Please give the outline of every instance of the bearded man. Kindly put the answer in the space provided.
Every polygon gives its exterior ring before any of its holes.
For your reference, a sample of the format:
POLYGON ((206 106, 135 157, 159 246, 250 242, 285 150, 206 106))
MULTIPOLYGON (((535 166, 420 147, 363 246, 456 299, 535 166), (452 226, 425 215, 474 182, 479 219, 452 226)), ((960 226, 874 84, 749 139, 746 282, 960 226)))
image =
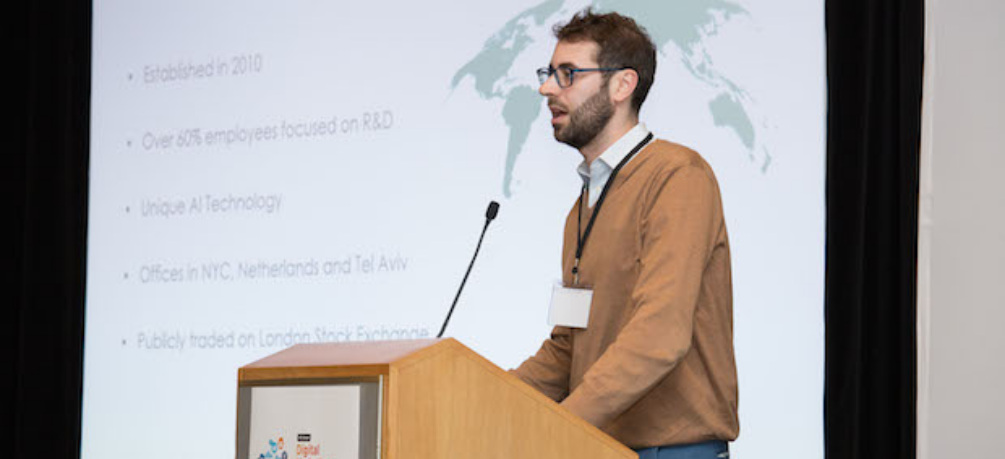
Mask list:
POLYGON ((547 98, 555 139, 576 148, 584 158, 577 171, 584 181, 580 196, 569 212, 565 227, 562 283, 553 292, 550 318, 555 328, 538 352, 512 372, 574 413, 640 453, 640 458, 728 458, 728 443, 739 435, 737 380, 732 338, 732 295, 729 245, 718 184, 710 167, 698 153, 680 145, 656 139, 639 120, 639 111, 655 78, 656 50, 650 38, 632 19, 614 13, 596 14, 588 8, 554 30, 558 41, 549 66, 538 70, 541 94, 547 98))

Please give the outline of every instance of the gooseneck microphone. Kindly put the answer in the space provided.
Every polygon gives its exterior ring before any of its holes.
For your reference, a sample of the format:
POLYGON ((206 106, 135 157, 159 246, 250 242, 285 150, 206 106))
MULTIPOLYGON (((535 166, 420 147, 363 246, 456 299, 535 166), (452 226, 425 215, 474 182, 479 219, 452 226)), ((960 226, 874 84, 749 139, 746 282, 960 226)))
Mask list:
POLYGON ((486 220, 480 236, 473 256, 454 299, 446 318, 436 338, 441 338, 444 333, 471 271, 479 252, 480 248, 490 222, 495 219, 498 213, 500 205, 497 202, 491 201, 486 210, 485 216, 486 220))

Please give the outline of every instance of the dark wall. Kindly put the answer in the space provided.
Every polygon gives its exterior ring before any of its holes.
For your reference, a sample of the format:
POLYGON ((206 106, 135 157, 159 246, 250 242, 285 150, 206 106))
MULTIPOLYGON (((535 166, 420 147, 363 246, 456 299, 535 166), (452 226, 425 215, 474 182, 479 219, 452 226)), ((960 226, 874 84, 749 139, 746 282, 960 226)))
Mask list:
POLYGON ((14 208, 12 255, 4 257, 14 283, 7 292, 4 336, 12 343, 7 347, 13 372, 6 372, 14 387, 5 393, 3 417, 13 417, 13 457, 75 457, 79 454, 84 288, 87 202, 89 89, 90 85, 90 2, 26 2, 24 13, 9 12, 17 65, 5 66, 5 72, 16 77, 16 83, 10 86, 16 103, 9 105, 18 123, 15 151, 7 157, 5 170, 14 208))
POLYGON ((918 196, 924 25, 923 0, 858 1, 827 1, 828 102, 826 264, 825 439, 828 458, 915 458, 916 380, 916 281, 918 196))

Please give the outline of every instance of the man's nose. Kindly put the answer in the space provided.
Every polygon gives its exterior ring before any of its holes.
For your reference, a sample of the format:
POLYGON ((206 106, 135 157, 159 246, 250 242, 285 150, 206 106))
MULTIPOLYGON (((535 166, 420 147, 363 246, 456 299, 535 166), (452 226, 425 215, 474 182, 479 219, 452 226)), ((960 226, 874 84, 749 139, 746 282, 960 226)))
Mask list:
POLYGON ((540 86, 538 92, 543 96, 548 96, 556 94, 560 88, 558 87, 557 82, 557 77, 555 74, 551 74, 540 86))

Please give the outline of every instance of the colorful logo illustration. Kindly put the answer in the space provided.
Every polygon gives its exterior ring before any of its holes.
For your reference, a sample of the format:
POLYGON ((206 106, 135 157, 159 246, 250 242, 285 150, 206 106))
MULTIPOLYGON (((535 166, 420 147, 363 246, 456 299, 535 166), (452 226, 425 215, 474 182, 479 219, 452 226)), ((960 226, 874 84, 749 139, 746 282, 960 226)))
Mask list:
POLYGON ((288 454, 285 450, 285 443, 283 438, 280 437, 276 440, 269 439, 268 443, 268 447, 265 453, 261 453, 258 457, 258 459, 288 459, 288 454))

